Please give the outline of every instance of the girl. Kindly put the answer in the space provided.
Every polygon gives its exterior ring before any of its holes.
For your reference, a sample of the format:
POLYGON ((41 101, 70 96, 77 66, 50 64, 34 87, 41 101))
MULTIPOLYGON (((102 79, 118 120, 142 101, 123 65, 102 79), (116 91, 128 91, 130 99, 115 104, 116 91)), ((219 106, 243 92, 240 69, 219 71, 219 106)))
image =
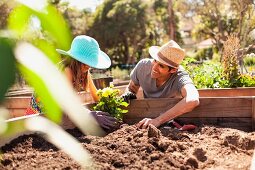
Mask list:
POLYGON ((96 93, 97 91, 97 90, 94 83, 93 82, 90 72, 89 73, 90 66, 89 66, 78 61, 74 59, 70 59, 72 60, 64 60, 64 72, 66 76, 76 91, 79 92, 83 91, 90 92, 91 96, 96 103, 99 99, 96 93))
MULTIPOLYGON (((71 58, 67 58, 61 62, 61 66, 64 67, 64 72, 67 78, 77 92, 84 91, 89 91, 93 99, 96 103, 99 99, 96 93, 97 91, 89 72, 90 67, 100 69, 105 69, 110 67, 111 61, 108 55, 101 51, 97 42, 94 38, 85 35, 81 35, 74 38, 71 45, 71 49, 68 51, 57 49, 57 51, 61 54, 69 56, 71 58)), ((117 120, 109 115, 109 113, 98 111, 92 111, 90 112, 98 122, 100 126, 106 129, 109 129, 115 126, 117 120)), ((30 114, 41 113, 43 112, 43 107, 37 98, 33 95, 31 99, 30 106, 27 110, 26 115, 30 114)))

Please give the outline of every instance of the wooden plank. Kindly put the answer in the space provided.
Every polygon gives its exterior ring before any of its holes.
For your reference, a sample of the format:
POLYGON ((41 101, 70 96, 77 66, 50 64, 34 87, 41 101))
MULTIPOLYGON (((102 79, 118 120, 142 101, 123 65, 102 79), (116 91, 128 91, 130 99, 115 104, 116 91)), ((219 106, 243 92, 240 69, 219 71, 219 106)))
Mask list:
POLYGON ((244 131, 249 132, 252 130, 251 123, 251 119, 249 118, 238 118, 223 117, 219 118, 177 118, 177 122, 178 121, 184 124, 194 124, 198 126, 208 125, 224 127, 228 128, 232 128, 244 131))
POLYGON ((32 89, 23 89, 25 90, 20 90, 10 91, 4 96, 9 97, 11 97, 24 96, 22 97, 26 96, 30 96, 31 98, 33 91, 32 89))
MULTIPOLYGON (((251 117, 252 109, 252 97, 218 97, 212 98, 200 97, 200 105, 191 112, 185 114, 180 117, 251 117)), ((151 99, 135 100, 131 101, 128 114, 126 114, 125 119, 147 117, 154 118, 158 116, 162 113, 174 106, 181 99, 170 99, 162 98, 160 99, 151 99)))
POLYGON ((229 118, 223 117, 221 118, 177 118, 176 120, 184 124, 188 124, 193 123, 200 126, 205 124, 218 125, 224 127, 249 127, 251 131, 251 119, 249 118, 229 118))
POLYGON ((26 108, 30 105, 29 104, 31 97, 27 96, 25 97, 9 97, 5 98, 4 105, 7 109, 14 108, 26 108))
POLYGON ((252 99, 252 129, 254 132, 255 128, 255 96, 253 96, 252 99))
POLYGON ((23 116, 25 116, 26 108, 11 108, 13 109, 8 109, 10 114, 10 117, 13 118, 23 116))
POLYGON ((191 112, 186 114, 182 115, 182 117, 251 117, 251 112, 252 106, 251 108, 252 102, 252 97, 227 97, 225 98, 200 98, 200 105, 191 112))
POLYGON ((255 96, 255 88, 253 87, 243 87, 245 88, 239 87, 241 88, 224 88, 208 89, 198 89, 198 90, 200 97, 226 97, 243 96, 255 96))
MULTIPOLYGON (((198 89, 198 90, 200 97, 227 97, 244 96, 255 96, 255 87, 243 87, 238 88, 224 88, 206 89, 198 89)), ((137 98, 143 98, 143 90, 140 88, 138 91, 139 97, 137 98)))

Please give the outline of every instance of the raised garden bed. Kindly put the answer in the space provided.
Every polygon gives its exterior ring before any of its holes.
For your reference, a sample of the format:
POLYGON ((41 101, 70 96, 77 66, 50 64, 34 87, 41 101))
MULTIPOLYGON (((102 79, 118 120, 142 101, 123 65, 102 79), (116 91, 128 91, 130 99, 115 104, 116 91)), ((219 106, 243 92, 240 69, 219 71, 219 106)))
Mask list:
MULTIPOLYGON (((255 146, 255 134, 254 130, 255 98, 251 96, 244 97, 200 97, 200 106, 193 110, 193 111, 182 116, 179 120, 183 122, 196 124, 199 128, 190 132, 183 132, 170 127, 162 127, 161 132, 154 128, 145 129, 138 129, 134 126, 125 125, 120 129, 104 137, 86 136, 79 132, 72 123, 65 117, 62 124, 63 128, 67 129, 71 128, 70 133, 74 135, 91 154, 94 160, 95 166, 99 169, 116 169, 120 168, 127 169, 230 169, 249 169, 252 163, 252 156, 255 146)), ((3 155, 1 169, 13 169, 11 168, 26 169, 30 168, 39 169, 80 169, 79 165, 64 153, 53 146, 37 135, 30 135, 17 137, 10 143, 6 141, 0 141, 0 145, 6 145, 2 147, 3 155)), ((153 118, 173 105, 181 99, 144 99, 132 101, 128 113, 125 118, 126 123, 132 124, 140 120, 145 117, 149 117, 153 118)), ((14 120, 13 123, 19 120, 14 120)))
MULTIPOLYGON (((33 91, 29 90, 25 91, 24 90, 20 92, 18 91, 7 94, 6 99, 5 105, 6 107, 10 112, 10 118, 19 117, 24 115, 26 109, 29 105, 30 97, 33 91)), ((255 96, 255 88, 237 88, 227 89, 223 88, 225 89, 200 89, 198 90, 200 95, 200 97, 230 97, 247 96, 252 97, 250 96, 255 96)), ((93 101, 90 94, 86 92, 80 92, 79 95, 84 104, 90 103, 93 102, 93 101)), ((115 87, 118 88, 122 93, 126 89, 126 85, 115 87)), ((137 95, 138 99, 142 99, 143 97, 142 90, 140 89, 137 95)))

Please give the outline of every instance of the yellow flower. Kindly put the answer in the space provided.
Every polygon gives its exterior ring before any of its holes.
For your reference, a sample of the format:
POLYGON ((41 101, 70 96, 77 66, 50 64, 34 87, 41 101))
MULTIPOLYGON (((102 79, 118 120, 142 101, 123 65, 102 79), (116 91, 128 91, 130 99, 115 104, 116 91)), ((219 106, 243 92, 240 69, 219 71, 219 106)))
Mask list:
POLYGON ((108 113, 113 116, 119 120, 122 120, 125 113, 127 113, 127 110, 124 110, 123 107, 127 107, 128 105, 129 104, 125 102, 122 100, 124 99, 119 96, 120 90, 118 89, 113 89, 113 86, 109 86, 111 87, 107 87, 102 90, 98 90, 97 93, 97 94, 100 98, 97 104, 93 108, 93 110, 100 110, 108 113))
POLYGON ((102 97, 106 97, 110 96, 113 92, 113 89, 109 87, 105 88, 104 88, 102 93, 102 97))
POLYGON ((98 91, 97 89, 97 94, 103 93, 102 92, 102 90, 100 88, 98 91))

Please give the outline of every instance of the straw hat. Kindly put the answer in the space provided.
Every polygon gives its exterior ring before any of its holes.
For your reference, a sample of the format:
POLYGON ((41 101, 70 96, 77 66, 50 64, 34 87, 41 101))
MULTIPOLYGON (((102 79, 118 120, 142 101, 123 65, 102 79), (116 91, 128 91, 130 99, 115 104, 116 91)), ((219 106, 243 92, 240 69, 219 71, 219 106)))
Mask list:
POLYGON ((180 64, 184 58, 185 54, 184 49, 181 48, 175 41, 171 40, 162 46, 161 47, 157 46, 151 46, 149 49, 149 53, 151 56, 151 57, 160 62, 169 66, 176 68, 178 68, 180 64))
POLYGON ((57 49, 55 50, 61 54, 67 55, 91 67, 101 69, 105 69, 110 67, 111 63, 109 56, 102 51, 100 50, 98 42, 93 38, 85 35, 82 35, 75 37, 73 41, 72 40, 71 48, 69 51, 65 51, 60 49, 57 49))

